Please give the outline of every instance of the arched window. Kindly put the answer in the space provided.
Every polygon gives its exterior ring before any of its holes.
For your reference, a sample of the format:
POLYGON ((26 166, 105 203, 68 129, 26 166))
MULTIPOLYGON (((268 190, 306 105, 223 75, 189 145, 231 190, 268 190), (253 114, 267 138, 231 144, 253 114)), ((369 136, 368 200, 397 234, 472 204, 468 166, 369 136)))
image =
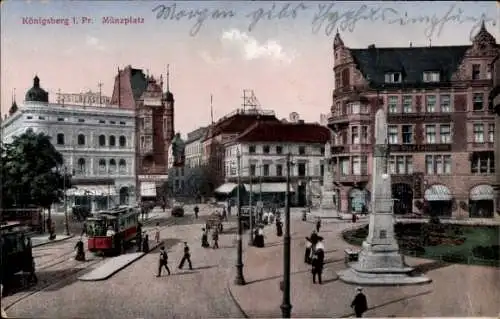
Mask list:
POLYGON ((85 174, 86 170, 86 162, 84 158, 79 158, 77 163, 78 165, 78 173, 81 174, 85 174))
POLYGON ((58 133, 57 136, 57 145, 64 145, 65 143, 65 137, 63 133, 58 133))
POLYGON ((126 137, 122 135, 122 136, 119 137, 119 146, 121 147, 125 147, 126 145, 126 137))
POLYGON ((112 158, 109 162, 109 172, 112 173, 116 172, 116 161, 113 159, 112 158))
POLYGON ((124 159, 120 159, 119 162, 119 170, 120 174, 125 174, 126 172, 126 161, 124 159))
POLYGON ((112 146, 116 146, 116 137, 113 135, 112 134, 109 138, 109 145, 112 146))
POLYGON ((85 145, 85 135, 81 134, 79 134, 77 138, 77 141, 78 145, 85 145))
POLYGON ((106 139, 105 135, 99 135, 99 146, 105 146, 106 144, 106 139))
POLYGON ((105 173, 106 171, 106 160, 104 159, 100 159, 99 162, 99 172, 101 173, 105 173))

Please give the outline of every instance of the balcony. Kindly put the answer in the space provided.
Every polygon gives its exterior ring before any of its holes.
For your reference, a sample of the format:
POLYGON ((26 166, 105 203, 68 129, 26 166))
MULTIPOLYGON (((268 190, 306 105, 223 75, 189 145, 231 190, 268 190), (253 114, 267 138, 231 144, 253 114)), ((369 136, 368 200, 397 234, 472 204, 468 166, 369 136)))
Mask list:
POLYGON ((369 124, 371 120, 371 115, 368 113, 342 113, 344 114, 339 114, 331 115, 328 119, 328 124, 329 126, 340 125, 346 125, 350 123, 355 121, 358 122, 366 122, 366 124, 369 124))
POLYGON ((494 151, 494 143, 492 142, 477 143, 475 142, 471 142, 467 143, 467 150, 468 152, 487 151, 494 151))
POLYGON ((337 182, 345 184, 350 184, 365 183, 369 181, 370 176, 365 173, 366 174, 358 175, 346 175, 336 174, 334 178, 334 182, 337 182))
POLYGON ((349 153, 349 146, 347 145, 336 145, 331 147, 331 153, 332 155, 337 154, 344 154, 349 153))
POLYGON ((352 153, 363 153, 367 154, 372 152, 372 145, 368 144, 352 144, 350 145, 349 146, 349 152, 352 153))

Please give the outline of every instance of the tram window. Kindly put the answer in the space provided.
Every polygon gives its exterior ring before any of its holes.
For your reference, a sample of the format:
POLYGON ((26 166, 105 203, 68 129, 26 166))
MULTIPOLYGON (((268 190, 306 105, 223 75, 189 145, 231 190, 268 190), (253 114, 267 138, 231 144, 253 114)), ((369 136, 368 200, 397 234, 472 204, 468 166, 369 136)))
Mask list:
POLYGON ((120 229, 121 229, 125 228, 126 222, 126 220, 125 219, 121 219, 120 222, 120 229))

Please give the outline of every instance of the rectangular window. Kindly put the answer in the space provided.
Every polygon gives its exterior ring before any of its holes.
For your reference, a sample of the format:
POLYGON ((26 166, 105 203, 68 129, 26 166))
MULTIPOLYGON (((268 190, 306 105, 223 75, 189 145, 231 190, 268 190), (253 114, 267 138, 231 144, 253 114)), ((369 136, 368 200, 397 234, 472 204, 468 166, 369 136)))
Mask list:
POLYGON ((413 174, 413 160, 412 156, 406 156, 406 173, 409 174, 413 174))
POLYGON ((401 83, 402 79, 401 74, 400 72, 392 72, 390 73, 386 73, 385 76, 385 82, 388 83, 401 83))
POLYGON ((78 122, 82 123, 85 122, 85 119, 78 119, 78 122))
POLYGON ((474 124, 473 126, 474 142, 477 143, 484 143, 484 128, 483 124, 474 124))
POLYGON ((101 124, 105 124, 105 120, 99 120, 100 125, 101 124))
POLYGON ((424 72, 423 75, 423 81, 426 82, 439 82, 440 80, 440 73, 435 71, 431 71, 429 72, 424 72))
POLYGON ((472 67, 472 79, 475 80, 479 80, 480 78, 480 64, 473 64, 472 67))
POLYGON ((428 144, 435 144, 436 142, 436 129, 435 125, 427 125, 425 126, 426 142, 428 144))
POLYGON ((388 132, 389 144, 398 144, 398 127, 394 125, 390 125, 388 128, 388 132))
POLYGON ((256 149, 255 145, 251 145, 250 147, 249 145, 249 152, 250 154, 254 154, 256 153, 256 149))
POLYGON ((490 143, 494 143, 495 135, 495 124, 489 124, 488 127, 488 142, 490 143))
POLYGON ((145 117, 144 120, 144 129, 148 130, 152 129, 152 118, 150 117, 145 117))
POLYGON ((116 124, 116 122, 114 121, 110 121, 110 124, 116 124))
POLYGON ((361 175, 361 159, 359 156, 356 156, 352 157, 352 175, 361 175))
POLYGON ((473 96, 473 111, 479 111, 483 110, 484 104, 484 97, 483 93, 474 93, 473 96))
POLYGON ((396 158, 395 156, 391 156, 389 159, 389 173, 392 174, 396 174, 396 158))
POLYGON ((349 159, 348 157, 344 157, 340 159, 340 172, 342 176, 347 176, 349 173, 349 159))
POLYGON ((413 142, 413 129, 412 125, 403 125, 402 128, 402 134, 403 144, 412 144, 413 142))
POLYGON ((426 174, 429 175, 434 175, 434 167, 433 156, 431 155, 427 155, 425 156, 426 174))
POLYGON ((282 154, 282 146, 276 146, 276 154, 282 154))
POLYGON ((269 164, 264 164, 263 167, 263 176, 269 176, 269 164))
POLYGON ((59 123, 60 122, 65 121, 65 119, 63 118, 58 118, 59 123))
POLYGON ((444 144, 448 144, 451 143, 451 126, 449 125, 441 125, 440 128, 440 143, 444 144))
POLYGON ((38 119, 41 120, 45 120, 45 117, 41 116, 39 116, 38 119))
POLYGON ((435 157, 434 155, 435 167, 435 171, 437 175, 442 175, 444 170, 443 169, 443 160, 442 156, 436 155, 435 157))
POLYGON ((126 122, 122 121, 120 121, 119 124, 122 125, 126 125, 126 122))
POLYGON ((443 173, 448 175, 451 174, 451 164, 452 166, 451 159, 451 155, 444 155, 443 158, 443 173))
POLYGON ((29 116, 25 117, 29 120, 34 118, 32 116, 29 116))
POLYGON ((351 126, 351 144, 360 144, 360 138, 357 126, 353 126, 352 128, 351 126))
POLYGON ((276 176, 283 176, 283 166, 281 164, 277 164, 276 167, 276 176))
POLYGON ((265 154, 269 154, 270 152, 270 146, 266 145, 264 145, 263 148, 263 153, 265 154))
POLYGON ((451 111, 451 99, 450 95, 441 95, 440 98, 440 111, 443 113, 450 113, 451 111))
POLYGON ((358 102, 354 102, 356 103, 350 103, 349 105, 350 113, 353 114, 360 114, 360 103, 358 102))
POLYGON ((306 147, 304 146, 299 146, 298 151, 299 149, 299 155, 305 155, 306 151, 306 147))
POLYGON ((436 96, 434 95, 427 95, 426 98, 426 112, 431 113, 432 113, 436 112, 436 96))
POLYGON ((411 113, 413 112, 412 107, 413 102, 412 97, 413 96, 403 96, 403 113, 411 113))
POLYGON ((362 126, 361 129, 362 127, 361 138, 361 143, 364 144, 369 144, 368 137, 368 126, 362 126))
POLYGON ((251 164, 250 167, 250 176, 255 176, 256 174, 256 166, 255 164, 251 164))
POLYGON ((398 100, 398 96, 389 96, 388 99, 388 113, 397 113, 398 100))
POLYGON ((397 170, 396 169, 397 174, 405 174, 405 157, 403 156, 396 156, 397 170))

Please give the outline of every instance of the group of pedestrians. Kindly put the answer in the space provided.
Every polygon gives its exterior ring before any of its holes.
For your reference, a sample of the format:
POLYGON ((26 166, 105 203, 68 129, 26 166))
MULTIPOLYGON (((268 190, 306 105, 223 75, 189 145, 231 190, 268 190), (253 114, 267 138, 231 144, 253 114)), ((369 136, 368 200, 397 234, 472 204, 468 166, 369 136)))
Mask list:
MULTIPOLYGON (((208 248, 210 247, 209 239, 208 241, 209 233, 210 233, 208 227, 202 228, 201 246, 204 248, 208 248)), ((216 228, 214 228, 211 234, 212 234, 212 246, 211 246, 214 250, 219 248, 218 240, 219 242, 219 230, 216 228)))
MULTIPOLYGON (((161 277, 162 270, 164 267, 166 271, 168 275, 171 275, 171 272, 168 266, 168 254, 164 246, 160 246, 160 252, 158 266, 158 270, 157 277, 161 277)), ((190 270, 193 270, 193 268, 191 260, 191 255, 190 248, 187 242, 184 242, 183 256, 178 266, 178 269, 183 269, 186 261, 188 265, 190 270)))
POLYGON ((316 283, 316 278, 319 284, 322 284, 322 275, 324 264, 325 253, 325 249, 323 241, 323 237, 319 236, 316 228, 309 237, 306 237, 306 247, 305 251, 304 262, 312 266, 311 271, 312 275, 313 283, 316 283))

